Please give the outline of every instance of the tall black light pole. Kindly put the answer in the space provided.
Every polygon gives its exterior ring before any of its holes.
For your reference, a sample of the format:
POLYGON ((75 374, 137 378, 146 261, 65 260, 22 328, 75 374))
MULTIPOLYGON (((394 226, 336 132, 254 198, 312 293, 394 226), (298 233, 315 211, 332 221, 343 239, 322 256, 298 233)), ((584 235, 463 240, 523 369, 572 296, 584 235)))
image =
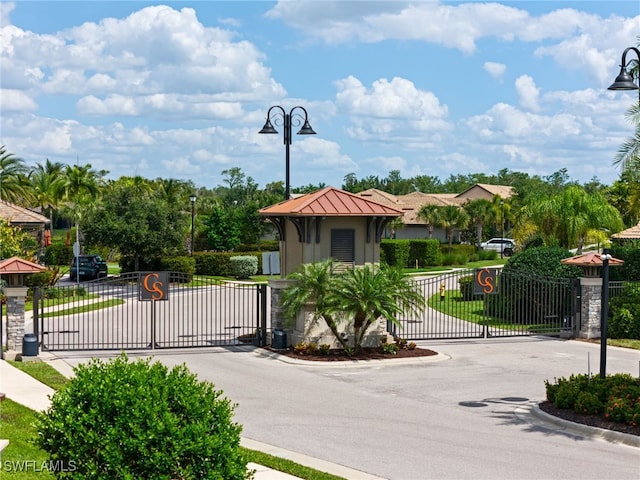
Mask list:
POLYGON ((502 260, 504 253, 504 201, 500 202, 501 223, 501 245, 500 256, 502 260))
MULTIPOLYGON (((609 301, 609 261, 612 257, 609 249, 604 248, 601 255, 602 265, 602 274, 601 327, 600 350, 600 377, 604 379, 606 375, 607 336, 609 301)), ((621 62, 621 69, 613 84, 607 88, 614 91, 621 90, 625 91, 635 90, 639 90, 639 103, 640 101, 640 87, 634 82, 634 78, 626 68, 633 67, 632 63, 625 61, 628 51, 632 51, 637 55, 636 76, 640 85, 640 50, 634 47, 628 47, 623 52, 621 62)))
MULTIPOLYGON (((269 108, 265 124, 259 132, 261 134, 275 134, 279 133, 274 127, 271 121, 271 112, 275 109, 280 110, 275 114, 282 117, 283 125, 283 133, 285 148, 285 200, 290 199, 290 147, 292 140, 292 124, 300 125, 303 120, 302 128, 296 133, 300 135, 312 135, 316 133, 309 124, 307 110, 301 106, 295 106, 290 109, 288 114, 282 106, 276 105, 269 108), (303 114, 293 113, 299 109, 303 114)), ((279 118, 273 121, 277 124, 279 118)))
POLYGON ((609 302, 609 261, 612 257, 609 249, 605 248, 601 254, 602 266, 602 283, 601 306, 601 325, 600 348, 600 376, 602 379, 606 378, 607 335, 609 302))
POLYGON ((191 235, 190 250, 190 254, 192 257, 194 250, 194 242, 195 238, 194 231, 195 204, 196 203, 197 197, 195 193, 191 195, 190 195, 189 199, 191 203, 191 235))

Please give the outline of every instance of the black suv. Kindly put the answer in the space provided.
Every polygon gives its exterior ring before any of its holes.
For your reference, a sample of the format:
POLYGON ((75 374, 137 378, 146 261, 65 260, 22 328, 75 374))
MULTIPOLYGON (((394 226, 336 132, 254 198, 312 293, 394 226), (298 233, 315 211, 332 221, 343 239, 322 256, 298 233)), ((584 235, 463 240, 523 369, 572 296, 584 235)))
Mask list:
POLYGON ((94 280, 102 277, 106 277, 108 273, 108 268, 106 262, 98 255, 80 255, 80 256, 72 258, 72 261, 69 274, 69 278, 72 282, 76 281, 76 277, 78 274, 80 280, 94 280), (78 259, 79 263, 75 263, 78 259))

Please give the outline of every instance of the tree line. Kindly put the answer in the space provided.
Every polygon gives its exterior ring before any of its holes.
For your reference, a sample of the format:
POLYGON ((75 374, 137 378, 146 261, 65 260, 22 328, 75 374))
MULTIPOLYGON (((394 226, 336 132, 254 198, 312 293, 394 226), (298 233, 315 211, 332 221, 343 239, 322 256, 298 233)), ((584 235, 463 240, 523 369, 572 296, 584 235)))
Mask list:
MULTIPOLYGON (((141 259, 163 256, 182 255, 191 250, 231 251, 242 245, 259 245, 266 234, 273 233, 271 226, 258 215, 258 210, 283 200, 284 186, 282 181, 271 183, 262 188, 238 167, 222 170, 223 184, 212 188, 197 186, 191 181, 123 176, 117 179, 106 179, 109 172, 94 170, 91 165, 69 165, 48 161, 28 168, 23 160, 0 147, 0 198, 23 207, 39 209, 56 228, 71 228, 77 224, 85 251, 98 247, 107 248, 120 255, 141 259), (195 237, 191 239, 191 216, 193 212, 195 237), (192 206, 190 199, 194 194, 196 199, 192 206)), ((602 241, 623 228, 637 224, 640 219, 639 176, 633 158, 627 159, 619 179, 611 185, 604 185, 595 177, 583 184, 571 180, 565 168, 544 177, 504 169, 493 175, 478 173, 452 175, 444 180, 428 175, 403 179, 398 170, 391 170, 387 177, 369 176, 359 179, 352 172, 344 177, 343 190, 356 193, 372 188, 396 195, 419 191, 425 193, 459 193, 478 183, 512 186, 516 194, 509 199, 473 200, 462 206, 435 207, 425 204, 418 215, 426 225, 431 237, 434 227, 444 228, 450 244, 455 230, 461 231, 463 240, 479 245, 482 240, 502 234, 516 238, 520 244, 533 243, 579 248, 589 241, 602 241)), ((292 193, 307 193, 325 187, 321 184, 292 188, 292 193)), ((395 228, 401 228, 402 224, 396 221, 395 228)))

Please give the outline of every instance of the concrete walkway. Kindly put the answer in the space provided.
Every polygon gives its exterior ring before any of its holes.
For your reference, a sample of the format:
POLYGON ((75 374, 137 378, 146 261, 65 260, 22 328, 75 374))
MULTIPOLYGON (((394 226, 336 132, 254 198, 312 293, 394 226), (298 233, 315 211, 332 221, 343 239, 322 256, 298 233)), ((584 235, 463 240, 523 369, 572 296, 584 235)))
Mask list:
MULTIPOLYGON (((43 411, 48 409, 50 405, 50 397, 54 394, 54 390, 4 360, 0 360, 0 391, 13 401, 36 411, 43 411)), ((349 479, 358 480, 382 480, 377 477, 345 467, 320 460, 243 437, 240 444, 247 448, 264 452, 282 458, 294 461, 300 464, 349 479)), ((299 478, 255 463, 249 463, 248 468, 255 471, 254 480, 294 480, 299 478)), ((46 362, 69 379, 74 375, 73 369, 68 363, 48 353, 40 353, 39 359, 46 362)))

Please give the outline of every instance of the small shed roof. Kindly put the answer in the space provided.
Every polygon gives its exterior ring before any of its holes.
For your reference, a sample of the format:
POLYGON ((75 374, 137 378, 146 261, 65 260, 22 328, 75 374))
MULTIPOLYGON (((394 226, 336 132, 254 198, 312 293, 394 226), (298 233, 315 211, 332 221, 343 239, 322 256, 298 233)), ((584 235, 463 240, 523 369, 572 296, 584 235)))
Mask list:
MULTIPOLYGON (((584 254, 571 257, 561 260, 562 264, 579 266, 582 267, 600 267, 603 265, 603 261, 601 257, 601 253, 595 252, 589 252, 584 254)), ((620 266, 624 264, 623 260, 611 257, 609 260, 609 266, 620 266)))
POLYGON ((326 187, 326 188, 261 209, 259 213, 264 216, 346 216, 361 217, 365 216, 372 217, 397 217, 403 215, 402 210, 370 200, 334 187, 326 187))
POLYGON ((0 261, 0 275, 9 274, 14 274, 23 273, 21 274, 37 273, 46 270, 46 268, 36 263, 14 256, 14 257, 0 261))

